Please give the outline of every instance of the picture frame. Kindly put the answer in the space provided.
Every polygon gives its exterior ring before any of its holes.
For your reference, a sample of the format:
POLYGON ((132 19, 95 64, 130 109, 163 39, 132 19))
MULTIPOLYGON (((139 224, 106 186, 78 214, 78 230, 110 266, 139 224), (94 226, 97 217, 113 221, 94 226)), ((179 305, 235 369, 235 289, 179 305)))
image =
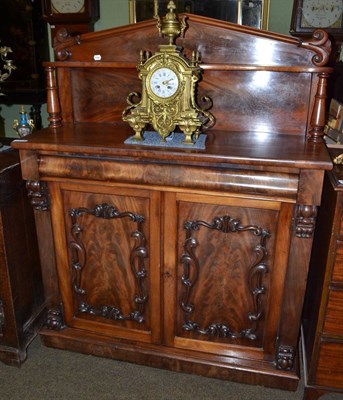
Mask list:
MULTIPOLYGON (((192 13, 252 27, 259 29, 268 30, 268 24, 270 0, 174 0, 176 7, 178 13, 192 13)), ((129 0, 129 22, 134 23, 153 18, 159 15, 165 15, 167 10, 167 5, 170 0, 129 0)))

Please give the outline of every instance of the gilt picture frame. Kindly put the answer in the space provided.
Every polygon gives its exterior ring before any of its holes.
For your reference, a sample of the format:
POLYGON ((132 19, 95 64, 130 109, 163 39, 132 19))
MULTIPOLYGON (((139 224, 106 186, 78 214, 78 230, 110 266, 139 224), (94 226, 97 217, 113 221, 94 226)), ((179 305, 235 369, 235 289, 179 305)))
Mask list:
MULTIPOLYGON (((268 24, 270 0, 173 0, 177 8, 177 13, 191 13, 205 16, 252 27, 259 29, 268 30, 268 24)), ((169 0, 129 0, 129 19, 130 23, 134 23, 142 21, 166 14, 166 8, 169 0)))

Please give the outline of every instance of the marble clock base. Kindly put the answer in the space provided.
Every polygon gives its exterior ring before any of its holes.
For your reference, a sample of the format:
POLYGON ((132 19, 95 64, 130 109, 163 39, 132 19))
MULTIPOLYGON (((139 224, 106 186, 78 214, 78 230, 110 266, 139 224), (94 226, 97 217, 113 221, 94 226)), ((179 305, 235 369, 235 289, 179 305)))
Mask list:
POLYGON ((133 135, 124 141, 125 144, 137 145, 162 147, 173 148, 196 149, 206 149, 205 143, 207 135, 205 134, 200 134, 198 138, 193 145, 185 144, 182 143, 185 137, 184 133, 174 132, 170 134, 167 138, 165 142, 161 142, 161 137, 157 132, 153 131, 145 131, 143 135, 144 140, 140 141, 135 140, 133 135))

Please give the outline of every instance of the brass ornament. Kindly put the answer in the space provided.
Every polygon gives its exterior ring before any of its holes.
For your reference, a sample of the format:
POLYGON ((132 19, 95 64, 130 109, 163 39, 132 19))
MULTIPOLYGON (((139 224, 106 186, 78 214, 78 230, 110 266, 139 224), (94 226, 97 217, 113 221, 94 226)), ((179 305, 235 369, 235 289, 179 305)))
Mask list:
POLYGON ((176 38, 184 34, 187 25, 184 16, 180 21, 175 13, 175 3, 171 0, 168 4, 168 12, 164 18, 158 17, 157 27, 161 36, 168 38, 169 43, 165 45, 159 45, 159 49, 153 56, 148 52, 141 51, 138 65, 139 77, 142 81, 142 94, 135 92, 130 93, 127 98, 128 107, 123 112, 122 118, 132 127, 135 132, 133 139, 137 141, 144 140, 143 133, 149 123, 161 137, 162 143, 177 127, 186 135, 182 144, 194 144, 202 129, 211 128, 215 122, 214 116, 208 111, 212 106, 212 101, 207 97, 201 98, 206 108, 199 108, 196 99, 196 86, 201 77, 200 58, 199 52, 193 51, 190 61, 181 52, 181 48, 175 45, 176 38))
POLYGON ((339 164, 343 164, 343 153, 340 154, 333 159, 333 163, 338 165, 339 164))

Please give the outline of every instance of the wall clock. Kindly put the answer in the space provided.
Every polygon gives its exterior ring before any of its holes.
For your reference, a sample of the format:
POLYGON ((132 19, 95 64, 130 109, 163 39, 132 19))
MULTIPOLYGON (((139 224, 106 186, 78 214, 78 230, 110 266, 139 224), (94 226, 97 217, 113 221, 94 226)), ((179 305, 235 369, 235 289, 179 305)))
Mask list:
POLYGON ((298 36, 310 36, 314 30, 320 28, 325 30, 333 36, 339 38, 343 36, 343 0, 294 0, 291 27, 291 34, 298 36))
POLYGON ((158 17, 158 28, 161 35, 169 37, 169 44, 159 46, 159 50, 154 55, 141 51, 140 58, 138 65, 139 76, 142 81, 142 93, 130 93, 127 100, 129 106, 123 111, 123 120, 129 123, 135 133, 133 139, 138 142, 144 140, 144 132, 146 127, 150 125, 160 136, 162 141, 166 141, 168 136, 178 128, 184 135, 183 144, 193 145, 202 130, 211 127, 214 123, 214 116, 208 111, 213 102, 207 97, 203 97, 204 108, 199 107, 196 100, 196 85, 201 77, 200 56, 195 50, 190 61, 181 52, 181 48, 177 47, 174 42, 178 36, 182 35, 186 27, 185 17, 179 21, 174 11, 176 7, 172 0, 168 4, 169 13, 162 20, 158 17))
POLYGON ((94 30, 94 22, 98 20, 100 15, 99 10, 99 0, 42 0, 43 19, 50 24, 52 36, 52 39, 58 30, 63 27, 67 28, 71 35, 74 35, 92 31, 94 30))

